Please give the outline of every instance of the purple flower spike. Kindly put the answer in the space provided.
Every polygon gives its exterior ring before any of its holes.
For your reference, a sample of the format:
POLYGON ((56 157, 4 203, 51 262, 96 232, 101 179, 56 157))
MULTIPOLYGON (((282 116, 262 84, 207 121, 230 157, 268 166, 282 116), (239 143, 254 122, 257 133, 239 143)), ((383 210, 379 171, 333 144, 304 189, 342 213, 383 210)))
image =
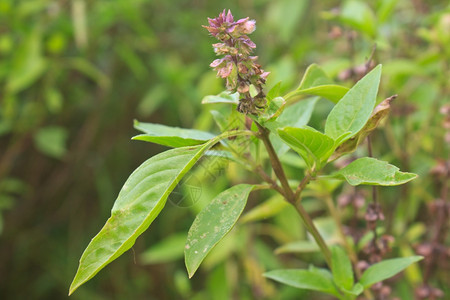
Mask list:
POLYGON ((223 10, 218 17, 213 19, 208 18, 208 22, 210 26, 202 26, 208 30, 211 35, 218 39, 220 43, 213 44, 214 51, 218 55, 225 55, 224 57, 213 61, 210 66, 217 71, 217 76, 226 79, 226 85, 228 90, 234 92, 239 92, 242 98, 238 106, 238 111, 244 113, 259 114, 266 104, 266 99, 263 90, 263 86, 269 73, 262 70, 260 65, 256 63, 257 57, 249 55, 257 46, 247 35, 255 31, 256 25, 255 20, 250 20, 249 17, 240 19, 236 23, 230 10, 223 10), (251 84, 257 91, 257 95, 253 97, 250 94, 250 88, 251 84))

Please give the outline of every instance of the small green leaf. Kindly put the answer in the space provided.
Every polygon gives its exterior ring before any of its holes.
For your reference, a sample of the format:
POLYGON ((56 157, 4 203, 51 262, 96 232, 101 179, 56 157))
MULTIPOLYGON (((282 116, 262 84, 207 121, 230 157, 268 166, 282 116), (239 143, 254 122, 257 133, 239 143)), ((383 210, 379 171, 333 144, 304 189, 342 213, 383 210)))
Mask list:
POLYGON ((269 218, 277 214, 285 208, 288 204, 280 195, 276 195, 271 198, 253 208, 241 217, 240 222, 245 223, 257 221, 269 218))
POLYGON ((25 39, 20 45, 14 53, 14 57, 12 61, 11 70, 7 79, 6 86, 6 92, 13 94, 27 88, 42 76, 48 66, 48 62, 42 54, 42 36, 41 31, 35 26, 33 31, 29 33, 25 39))
POLYGON ((330 84, 333 83, 332 81, 322 69, 316 64, 311 64, 306 70, 301 82, 298 88, 298 90, 307 89, 313 87, 330 84))
POLYGON ((376 102, 376 98, 381 75, 381 65, 379 65, 375 68, 363 78, 355 84, 335 106, 328 116, 325 126, 325 134, 335 140, 350 131, 350 135, 340 141, 341 143, 358 133, 364 126, 372 113, 376 102))
POLYGON ((356 283, 351 290, 345 290, 345 292, 350 294, 353 295, 357 296, 361 294, 364 290, 364 288, 360 283, 356 283))
POLYGON ((286 102, 283 97, 277 97, 268 102, 267 107, 263 114, 260 115, 258 119, 263 123, 265 122, 272 121, 276 120, 279 115, 283 112, 286 102))
POLYGON ((341 22, 357 30, 366 34, 371 37, 375 37, 376 31, 376 18, 373 12, 368 4, 361 1, 353 0, 344 2, 346 3, 343 6, 342 11, 339 18, 341 22))
POLYGON ((82 255, 77 273, 70 287, 69 295, 73 293, 77 288, 93 277, 102 269, 132 247, 136 240, 150 225, 159 214, 164 206, 169 195, 181 179, 193 166, 203 154, 221 138, 217 137, 203 146, 172 149, 154 156, 146 161, 132 173, 124 185, 112 209, 111 216, 101 230, 91 241, 82 255))
POLYGON ((317 168, 315 169, 320 169, 322 165, 322 162, 326 161, 334 149, 334 140, 310 127, 297 128, 291 127, 285 127, 277 130, 279 137, 285 142, 295 151, 300 154, 308 165, 310 169, 317 168))
POLYGON ((61 127, 45 127, 38 130, 34 137, 34 141, 36 146, 42 153, 55 158, 62 158, 67 151, 66 146, 66 142, 68 138, 68 134, 67 130, 61 127))
POLYGON ((80 57, 67 58, 66 62, 67 66, 76 70, 82 73, 86 77, 91 79, 97 83, 101 87, 105 89, 111 85, 111 79, 99 68, 93 64, 88 60, 80 56, 80 57))
POLYGON ((391 186, 400 185, 415 179, 417 175, 412 173, 402 172, 396 166, 388 164, 387 162, 368 157, 364 157, 356 160, 332 175, 330 177, 341 179, 345 179, 350 184, 354 186, 362 184, 369 185, 391 186))
POLYGON ((184 247, 186 239, 186 233, 179 233, 177 234, 173 234, 168 237, 162 241, 152 246, 143 253, 141 254, 140 258, 142 263, 146 264, 163 263, 173 261, 179 259, 183 257, 184 247))
POLYGON ((286 269, 282 270, 275 270, 264 273, 263 276, 284 284, 298 288, 318 291, 330 294, 335 296, 339 296, 339 293, 333 283, 331 279, 320 272, 308 270, 290 269, 286 269))
POLYGON ((183 128, 166 126, 161 124, 146 123, 142 123, 136 120, 135 119, 134 124, 134 128, 141 131, 145 133, 134 137, 133 136, 133 140, 140 140, 154 143, 170 147, 176 147, 192 146, 202 144, 216 136, 211 133, 193 129, 185 129, 183 128))
POLYGON ((319 96, 327 99, 335 103, 336 103, 347 93, 349 89, 345 87, 333 84, 333 82, 320 67, 316 64, 311 64, 307 69, 298 88, 294 91, 286 95, 285 98, 290 101, 295 98, 302 95, 308 95, 319 96))
POLYGON ((281 85, 281 81, 279 82, 271 88, 269 92, 268 92, 266 97, 268 101, 270 101, 275 98, 279 96, 280 96, 281 85))
POLYGON ((382 281, 391 277, 395 275, 405 269, 410 265, 414 263, 423 259, 423 256, 410 256, 412 257, 389 259, 375 264, 369 267, 363 274, 359 282, 366 288, 370 287, 373 284, 382 281))
POLYGON ((300 240, 302 241, 297 241, 282 245, 275 250, 275 254, 292 253, 305 253, 318 252, 320 249, 316 243, 312 241, 306 240, 300 240))
POLYGON ((228 189, 218 195, 198 214, 189 231, 185 249, 185 263, 190 278, 192 277, 206 256, 213 248, 234 226, 246 205, 249 194, 254 186, 246 184, 240 184, 228 189))
POLYGON ((239 93, 236 93, 232 94, 228 91, 224 91, 217 95, 213 95, 205 96, 202 100, 202 104, 222 103, 233 104, 238 104, 239 102, 239 93))
POLYGON ((351 290, 353 286, 354 282, 354 277, 351 263, 349 258, 345 251, 339 246, 335 246, 331 248, 332 254, 332 265, 331 267, 334 281, 338 287, 347 290, 351 290))
POLYGON ((393 96, 384 100, 378 105, 376 106, 369 119, 361 131, 351 138, 347 140, 338 147, 333 154, 330 160, 334 160, 345 154, 355 151, 357 147, 361 144, 370 133, 377 128, 381 121, 386 118, 390 111, 391 106, 390 105, 391 101, 397 96, 393 96))

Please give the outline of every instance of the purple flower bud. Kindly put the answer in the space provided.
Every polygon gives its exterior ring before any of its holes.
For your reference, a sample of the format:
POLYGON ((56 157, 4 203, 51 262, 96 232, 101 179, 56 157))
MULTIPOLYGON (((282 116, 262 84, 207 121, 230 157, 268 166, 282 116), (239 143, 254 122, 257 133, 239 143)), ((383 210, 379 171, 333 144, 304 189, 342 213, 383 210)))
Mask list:
POLYGON ((233 69, 233 65, 234 66, 232 62, 228 62, 224 67, 218 69, 218 71, 217 75, 223 78, 227 78, 231 73, 233 69))
POLYGON ((224 58, 215 60, 209 65, 217 71, 217 76, 226 79, 226 86, 229 91, 237 91, 244 96, 238 107, 239 112, 257 114, 266 106, 266 99, 263 90, 263 86, 269 73, 264 71, 259 64, 256 63, 257 57, 249 55, 257 46, 247 35, 252 33, 256 27, 256 22, 248 18, 242 18, 235 22, 230 10, 223 10, 218 17, 213 19, 208 18, 209 26, 202 26, 208 30, 211 35, 218 39, 220 43, 213 44, 214 52, 218 55, 225 55, 224 58), (251 96, 249 92, 250 85, 254 86, 258 92, 256 96, 251 96))
POLYGON ((265 80, 266 80, 267 76, 271 73, 269 72, 263 72, 260 77, 265 80))
POLYGON ((240 32, 244 34, 250 34, 255 31, 256 27, 256 22, 255 20, 251 20, 249 21, 243 22, 239 27, 240 32))
MULTIPOLYGON (((232 23, 234 21, 233 14, 232 16, 231 10, 228 10, 228 13, 225 20, 227 21, 225 22, 232 23)), ((225 9, 223 12, 223 16, 225 13, 225 9)))
POLYGON ((220 59, 217 59, 213 61, 210 65, 210 67, 215 68, 222 64, 224 60, 224 58, 220 59))
POLYGON ((249 20, 249 17, 245 18, 240 19, 236 22, 234 22, 236 23, 234 24, 241 25, 249 20))
POLYGON ((238 41, 246 45, 251 48, 256 48, 256 44, 252 41, 251 41, 249 37, 245 35, 244 35, 240 37, 239 36, 238 41))

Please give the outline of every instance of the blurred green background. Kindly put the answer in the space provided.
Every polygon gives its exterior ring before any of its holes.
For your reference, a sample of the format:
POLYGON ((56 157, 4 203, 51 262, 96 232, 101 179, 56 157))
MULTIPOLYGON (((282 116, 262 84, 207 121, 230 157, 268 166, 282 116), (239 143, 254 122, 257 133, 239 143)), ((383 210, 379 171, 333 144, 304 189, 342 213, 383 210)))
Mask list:
MULTIPOLYGON (((207 65, 215 58, 211 45, 214 41, 201 26, 225 8, 230 8, 236 18, 250 17, 257 20, 257 31, 251 36, 257 45, 256 53, 263 68, 271 72, 268 82, 269 88, 281 80, 283 92, 295 88, 308 64, 318 63, 338 82, 351 87, 352 81, 348 69, 365 63, 376 43, 375 62, 384 64, 380 98, 399 93, 389 123, 374 136, 375 156, 398 164, 402 170, 418 173, 421 178, 403 188, 387 189, 383 204, 387 215, 387 232, 398 238, 393 249, 395 255, 407 255, 414 252, 414 246, 430 238, 433 232, 433 220, 423 209, 440 196, 443 180, 429 175, 432 169, 448 158, 448 117, 438 112, 450 98, 450 9, 448 1, 418 0, 335 1, 289 0, 193 1, 107 0, 0 0, 0 299, 65 299, 83 249, 107 219, 117 194, 129 174, 145 159, 165 149, 161 146, 129 140, 136 132, 133 128, 133 120, 216 131, 209 110, 200 104, 202 96, 221 93, 224 84, 207 65), (400 197, 403 201, 388 201, 400 197)), ((183 244, 189 227, 202 204, 232 182, 244 180, 246 175, 234 178, 232 164, 226 168, 227 177, 209 179, 211 184, 203 184, 201 202, 187 209, 170 203, 148 231, 137 242, 135 246, 76 292, 72 299, 327 299, 267 281, 260 276, 263 271, 283 266, 293 267, 320 260, 320 255, 307 253, 272 254, 277 246, 304 238, 305 234, 296 215, 286 207, 279 207, 283 214, 272 216, 266 223, 253 223, 233 231, 192 280, 188 280, 182 260, 183 244)), ((403 299, 413 299, 412 289, 423 281, 422 269, 418 266, 402 281, 394 283, 394 294, 403 299)), ((442 289, 448 289, 448 270, 435 271, 429 280, 442 289)), ((311 121, 322 125, 330 105, 324 100, 311 121)), ((315 216, 324 217, 323 207, 311 201, 310 210, 315 216)), ((255 206, 258 198, 249 204, 255 206)))

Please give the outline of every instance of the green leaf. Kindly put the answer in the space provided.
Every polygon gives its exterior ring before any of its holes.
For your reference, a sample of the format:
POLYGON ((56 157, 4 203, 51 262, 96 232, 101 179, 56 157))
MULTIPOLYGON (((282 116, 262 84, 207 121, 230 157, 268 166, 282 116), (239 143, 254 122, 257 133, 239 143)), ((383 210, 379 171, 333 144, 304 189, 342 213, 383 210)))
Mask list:
POLYGON ((142 263, 146 264, 163 263, 173 261, 183 257, 184 247, 186 239, 186 233, 179 233, 177 234, 173 234, 168 237, 162 241, 154 245, 148 249, 140 256, 142 263))
POLYGON ((275 195, 269 199, 253 208, 241 217, 240 222, 245 223, 257 221, 269 218, 277 214, 283 210, 288 204, 280 195, 275 195))
POLYGON ((42 153, 54 158, 62 158, 67 151, 66 144, 68 136, 67 130, 61 127, 45 127, 38 130, 34 137, 34 141, 36 146, 42 153))
POLYGON ((266 97, 268 101, 270 101, 275 98, 279 96, 280 96, 281 85, 281 81, 279 82, 271 88, 269 92, 268 92, 266 97))
POLYGON ((296 95, 306 95, 319 96, 329 100, 333 102, 334 103, 338 103, 345 95, 349 90, 347 87, 342 86, 334 84, 330 84, 326 85, 323 85, 297 91, 296 90, 296 95))
POLYGON ((302 241, 297 241, 285 244, 275 249, 275 254, 292 253, 305 253, 318 252, 320 249, 316 243, 312 241, 306 240, 300 240, 302 241))
MULTIPOLYGON (((309 121, 319 97, 314 97, 312 98, 303 100, 293 104, 286 107, 276 121, 268 123, 265 125, 274 132, 278 128, 287 126, 294 127, 300 127, 306 125, 309 121)), ((275 134, 271 134, 270 137, 275 150, 278 155, 281 156, 287 152, 289 148, 276 134, 276 131, 275 134)))
POLYGON ((370 133, 377 128, 381 121, 386 118, 389 113, 391 108, 390 103, 397 96, 393 96, 384 100, 378 105, 376 106, 369 119, 361 131, 351 138, 347 140, 338 147, 333 154, 330 160, 334 160, 345 154, 355 151, 357 147, 361 144, 370 133))
POLYGON ((331 267, 334 281, 338 287, 347 290, 351 290, 353 286, 354 282, 354 277, 351 263, 349 258, 345 251, 339 246, 335 246, 331 248, 332 256, 332 265, 331 267))
POLYGON ((277 97, 268 102, 267 107, 263 114, 260 115, 258 119, 263 123, 276 120, 279 115, 283 112, 286 102, 283 97, 277 97))
POLYGON ((371 37, 374 37, 376 33, 376 19, 374 14, 368 4, 361 1, 353 0, 344 2, 346 3, 343 6, 342 11, 339 18, 341 22, 352 27, 352 28, 364 33, 371 37))
POLYGON ((177 147, 192 146, 202 144, 216 136, 211 133, 193 129, 185 129, 183 128, 166 126, 161 124, 146 123, 142 123, 136 120, 135 119, 134 124, 135 129, 139 130, 145 133, 131 138, 134 140, 140 140, 154 143, 170 147, 177 147))
POLYGON ((11 68, 11 71, 7 80, 6 87, 6 91, 13 94, 27 88, 40 78, 48 66, 48 62, 42 54, 42 36, 41 31, 37 28, 34 29, 20 45, 15 53, 11 68))
POLYGON ((388 164, 387 162, 368 157, 364 157, 356 160, 332 175, 329 176, 340 179, 345 179, 348 183, 354 186, 362 184, 369 185, 393 186, 403 184, 417 178, 416 174, 404 172, 400 172, 396 166, 388 164))
POLYGON ((322 165, 322 162, 326 161, 334 149, 334 140, 310 127, 299 128, 287 127, 277 130, 279 136, 285 142, 295 151, 300 154, 308 165, 310 169, 320 169, 322 165))
POLYGON ((132 173, 124 185, 112 209, 111 216, 101 230, 91 241, 82 255, 77 273, 70 287, 69 295, 73 293, 78 287, 93 277, 103 268, 133 246, 137 237, 145 231, 159 214, 166 202, 169 195, 181 179, 193 166, 203 154, 207 150, 220 139, 217 138, 202 146, 172 149, 154 156, 146 161, 132 173))
POLYGON ((325 126, 325 134, 335 140, 350 131, 350 135, 339 142, 342 142, 358 133, 364 126, 372 113, 376 102, 376 97, 381 75, 381 65, 379 65, 355 84, 335 106, 328 116, 325 126))
POLYGON ((298 90, 306 89, 317 86, 329 84, 333 83, 332 81, 322 69, 316 64, 311 64, 306 70, 301 82, 298 88, 298 90))
POLYGON ((189 231, 185 249, 185 263, 190 278, 192 277, 206 256, 213 248, 234 226, 242 212, 246 204, 249 194, 254 186, 246 184, 239 184, 228 189, 218 195, 198 214, 189 231))
POLYGON ((202 104, 220 103, 237 104, 239 103, 239 93, 236 93, 232 94, 227 91, 224 91, 217 95, 213 95, 205 96, 202 100, 202 104))
POLYGON ((333 82, 319 66, 315 64, 311 64, 307 69, 298 88, 284 97, 288 100, 292 100, 292 99, 302 95, 308 95, 319 96, 327 99, 335 103, 336 103, 347 93, 349 89, 345 87, 333 84, 333 82))
POLYGON ((72 68, 82 73, 82 74, 96 82, 101 88, 106 89, 111 85, 111 79, 99 68, 93 64, 88 60, 81 57, 76 57, 72 58, 68 58, 65 63, 72 68))
POLYGON ((308 270, 290 269, 286 269, 282 270, 275 270, 264 273, 263 276, 287 285, 302 289, 314 290, 330 294, 335 296, 339 296, 339 293, 333 283, 331 279, 320 272, 308 270))
POLYGON ((284 109, 282 113, 277 119, 278 123, 283 126, 300 127, 308 124, 316 104, 319 99, 317 96, 312 98, 303 100, 296 103, 288 106, 284 109))
POLYGON ((364 288, 360 283, 356 283, 352 288, 351 290, 345 290, 346 293, 357 296, 361 294, 364 290, 364 288))
POLYGON ((410 265, 414 263, 423 259, 423 256, 410 256, 412 257, 389 259, 375 264, 369 267, 363 274, 359 282, 361 284, 366 288, 370 287, 373 284, 382 281, 391 277, 402 271, 410 265))

